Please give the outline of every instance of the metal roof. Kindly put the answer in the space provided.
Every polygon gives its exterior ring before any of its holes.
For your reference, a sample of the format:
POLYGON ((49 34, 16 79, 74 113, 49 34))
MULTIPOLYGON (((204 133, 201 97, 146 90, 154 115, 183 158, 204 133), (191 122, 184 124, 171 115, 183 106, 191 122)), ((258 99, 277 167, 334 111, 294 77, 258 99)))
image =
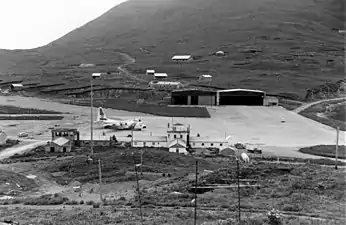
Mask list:
POLYGON ((216 143, 227 143, 227 140, 221 138, 217 138, 203 137, 191 137, 190 135, 190 141, 193 142, 201 142, 216 143))
POLYGON ((219 90, 216 92, 229 92, 244 91, 251 92, 266 93, 263 91, 258 90, 244 89, 228 89, 224 90, 219 90))
POLYGON ((170 148, 173 148, 186 147, 186 145, 187 145, 185 141, 180 139, 176 139, 174 140, 168 144, 169 149, 170 148))
POLYGON ((172 60, 187 60, 191 58, 191 55, 176 55, 172 57, 172 60))
POLYGON ((101 76, 102 73, 92 73, 92 76, 101 76))
POLYGON ((12 84, 13 87, 23 87, 23 85, 21 84, 12 84))
POLYGON ((151 70, 149 69, 145 71, 148 73, 155 73, 155 70, 151 70))
POLYGON ((56 145, 62 146, 69 142, 69 140, 63 137, 61 137, 59 138, 54 140, 53 143, 58 144, 56 145))
POLYGON ((165 136, 153 136, 139 137, 135 137, 134 135, 133 140, 134 141, 149 142, 167 142, 167 137, 165 136))
POLYGON ((169 76, 165 73, 155 73, 154 76, 169 76))

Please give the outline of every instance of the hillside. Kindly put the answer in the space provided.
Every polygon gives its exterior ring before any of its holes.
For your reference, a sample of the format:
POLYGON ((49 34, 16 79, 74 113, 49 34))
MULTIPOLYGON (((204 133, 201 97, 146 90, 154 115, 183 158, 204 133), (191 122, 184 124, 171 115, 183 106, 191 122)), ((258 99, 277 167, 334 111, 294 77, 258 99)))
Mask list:
POLYGON ((343 78, 344 56, 344 35, 336 31, 344 28, 344 0, 336 0, 228 0, 131 0, 115 7, 97 19, 75 30, 46 46, 31 50, 18 50, 14 51, 0 50, 0 73, 8 73, 56 75, 70 72, 71 66, 86 63, 98 64, 97 70, 113 68, 124 60, 117 52, 124 52, 135 58, 136 62, 128 68, 132 71, 139 73, 150 67, 182 80, 187 75, 196 77, 203 73, 213 74, 213 84, 225 87, 255 88, 278 93, 288 92, 304 95, 307 89, 325 82, 326 76, 332 83, 343 78), (169 60, 173 54, 191 54, 197 59, 181 68, 169 60), (210 55, 219 50, 227 52, 225 57, 220 58, 210 55))

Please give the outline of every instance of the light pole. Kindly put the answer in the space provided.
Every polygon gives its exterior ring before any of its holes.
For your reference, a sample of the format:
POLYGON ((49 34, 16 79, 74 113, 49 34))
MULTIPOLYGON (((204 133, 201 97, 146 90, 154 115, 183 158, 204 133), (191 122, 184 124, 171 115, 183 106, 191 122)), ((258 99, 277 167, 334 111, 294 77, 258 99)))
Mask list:
POLYGON ((93 79, 99 78, 101 75, 101 73, 93 73, 92 75, 92 79, 90 81, 90 93, 91 109, 91 136, 90 141, 91 139, 90 144, 91 153, 92 157, 94 153, 93 150, 93 79))

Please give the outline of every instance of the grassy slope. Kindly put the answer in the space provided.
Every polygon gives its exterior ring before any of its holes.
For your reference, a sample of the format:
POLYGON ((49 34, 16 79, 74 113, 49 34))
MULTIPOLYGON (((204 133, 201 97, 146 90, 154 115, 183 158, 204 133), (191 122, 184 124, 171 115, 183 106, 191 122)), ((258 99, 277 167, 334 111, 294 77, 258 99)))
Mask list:
POLYGON ((261 89, 272 92, 291 92, 304 95, 306 89, 321 83, 326 77, 335 81, 341 79, 343 68, 343 35, 332 31, 332 27, 338 29, 343 27, 343 16, 344 0, 294 0, 290 1, 282 0, 165 0, 131 0, 112 9, 101 17, 70 33, 58 40, 44 47, 27 51, 10 51, 0 50, 0 72, 11 72, 44 71, 48 74, 53 74, 60 70, 60 75, 67 71, 66 66, 85 63, 107 64, 107 66, 102 65, 96 69, 112 68, 124 59, 116 52, 119 50, 127 53, 136 58, 136 63, 131 68, 135 70, 143 71, 148 67, 152 67, 160 71, 175 75, 181 72, 180 67, 170 62, 170 57, 174 54, 190 53, 201 58, 183 67, 185 74, 196 76, 202 73, 211 73, 214 77, 213 84, 228 87, 240 87, 261 89), (223 50, 230 53, 226 58, 215 58, 208 55, 218 50, 223 50), (255 53, 243 53, 251 46, 262 51, 255 53), (327 68, 326 59, 333 59, 335 64, 327 68), (280 82, 272 73, 280 73, 280 82), (312 52, 314 56, 303 55, 312 52))
MULTIPOLYGON (((335 145, 317 145, 319 146, 315 146, 303 148, 299 150, 300 152, 308 154, 326 157, 333 158, 335 158, 335 145)), ((345 159, 346 159, 346 146, 344 146, 340 145, 338 151, 338 158, 345 159)))
POLYGON ((306 109, 299 113, 300 114, 306 117, 324 124, 332 127, 336 128, 338 125, 340 130, 345 131, 346 131, 346 123, 343 110, 344 106, 342 105, 336 107, 332 113, 328 113, 325 118, 317 115, 319 113, 325 113, 326 109, 327 106, 341 102, 345 101, 343 100, 339 100, 335 101, 332 101, 319 104, 313 106, 306 109))
POLYGON ((43 110, 31 108, 22 108, 13 106, 5 105, 0 105, 0 115, 3 114, 60 114, 60 112, 53 111, 49 110, 43 110))
POLYGON ((10 171, 0 170, 0 195, 2 194, 6 195, 7 192, 13 190, 22 192, 31 190, 36 187, 36 184, 34 180, 27 178, 22 175, 19 175, 10 171), (20 185, 23 189, 18 188, 16 184, 20 185), (8 181, 9 185, 5 185, 8 181))

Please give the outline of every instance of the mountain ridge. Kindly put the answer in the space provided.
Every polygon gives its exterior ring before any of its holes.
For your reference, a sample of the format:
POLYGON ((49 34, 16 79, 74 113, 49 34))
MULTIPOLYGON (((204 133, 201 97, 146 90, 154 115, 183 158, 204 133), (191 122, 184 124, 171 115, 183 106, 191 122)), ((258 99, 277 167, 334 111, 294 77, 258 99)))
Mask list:
POLYGON ((202 73, 210 73, 216 78, 212 81, 217 85, 224 85, 228 87, 240 86, 249 87, 256 85, 264 89, 273 89, 277 82, 272 76, 273 73, 280 73, 285 82, 291 81, 290 85, 282 86, 282 91, 295 90, 302 91, 314 85, 320 84, 326 75, 333 81, 337 81, 343 76, 344 56, 343 36, 335 31, 344 27, 344 2, 340 0, 307 0, 303 1, 265 0, 145 0, 130 0, 116 6, 98 18, 56 40, 45 46, 27 51, 0 51, 0 73, 36 73, 41 70, 49 70, 56 67, 67 67, 72 64, 89 63, 111 63, 119 59, 118 52, 124 52, 136 58, 136 63, 129 68, 135 73, 143 73, 146 68, 152 67, 164 72, 176 74, 198 75, 202 73), (181 69, 169 61, 172 54, 188 53, 200 58, 181 69), (231 53, 222 59, 209 56, 217 50, 223 50, 231 53), (256 49, 255 53, 246 52, 250 49, 256 49), (332 65, 326 65, 328 60, 333 61, 332 65), (314 56, 303 55, 310 53, 314 56), (231 74, 232 80, 227 78, 231 74))

